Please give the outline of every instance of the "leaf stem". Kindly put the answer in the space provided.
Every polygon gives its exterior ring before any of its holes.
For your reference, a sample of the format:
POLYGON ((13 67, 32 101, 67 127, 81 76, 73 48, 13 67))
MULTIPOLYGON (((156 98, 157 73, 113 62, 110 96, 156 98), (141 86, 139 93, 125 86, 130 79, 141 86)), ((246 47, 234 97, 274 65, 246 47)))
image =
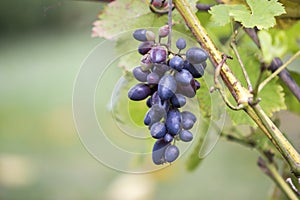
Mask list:
POLYGON ((262 82, 260 84, 258 88, 258 92, 262 90, 265 85, 269 82, 283 70, 292 62, 299 56, 300 56, 300 49, 297 53, 296 51, 296 54, 295 54, 287 61, 273 73, 267 78, 262 82))
POLYGON ((242 70, 244 76, 248 86, 248 89, 251 93, 253 90, 253 89, 250 79, 243 63, 237 49, 236 45, 236 41, 235 39, 231 42, 231 46, 237 58, 242 70))

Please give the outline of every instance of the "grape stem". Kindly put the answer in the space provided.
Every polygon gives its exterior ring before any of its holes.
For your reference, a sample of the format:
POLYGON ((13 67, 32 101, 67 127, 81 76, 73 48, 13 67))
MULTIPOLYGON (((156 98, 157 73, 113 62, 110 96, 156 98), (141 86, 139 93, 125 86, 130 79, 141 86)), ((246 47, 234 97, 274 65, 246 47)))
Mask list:
POLYGON ((169 31, 167 45, 168 45, 168 49, 171 49, 171 45, 172 33, 172 11, 173 5, 172 0, 168 0, 168 23, 169 31))
MULTIPOLYGON (((292 145, 269 118, 257 103, 253 103, 253 96, 250 91, 243 87, 241 83, 235 76, 228 65, 225 62, 220 69, 220 75, 223 81, 236 101, 238 106, 242 104, 244 106, 244 110, 254 121, 270 140, 290 166, 291 170, 295 175, 295 176, 300 177, 300 156, 296 149, 292 145)), ((190 7, 189 3, 185 0, 173 0, 174 5, 197 40, 202 47, 202 48, 206 50, 214 66, 218 66, 223 60, 223 55, 216 47, 201 24, 199 20, 190 7)))

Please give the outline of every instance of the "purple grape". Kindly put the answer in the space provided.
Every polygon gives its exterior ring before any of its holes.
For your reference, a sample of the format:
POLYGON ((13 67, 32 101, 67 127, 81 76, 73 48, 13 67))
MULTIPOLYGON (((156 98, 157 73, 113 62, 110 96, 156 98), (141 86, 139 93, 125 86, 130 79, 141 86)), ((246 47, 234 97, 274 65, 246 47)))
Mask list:
POLYGON ((135 67, 133 70, 133 74, 136 79, 141 82, 145 82, 147 81, 147 77, 151 72, 148 70, 143 71, 141 67, 135 67))
POLYGON ((173 76, 169 75, 164 75, 159 82, 158 87, 158 94, 162 100, 166 100, 172 97, 174 94, 176 90, 177 86, 176 82, 173 76))
POLYGON ((186 103, 186 97, 185 99, 184 95, 180 94, 176 94, 172 96, 170 100, 173 106, 177 108, 183 107, 186 103))
POLYGON ((185 39, 181 38, 179 38, 176 42, 176 47, 181 50, 185 48, 186 48, 186 43, 185 39))
POLYGON ((166 148, 171 144, 167 142, 166 142, 162 139, 158 139, 160 140, 157 140, 154 144, 152 151, 152 160, 154 164, 159 165, 165 163, 165 152, 166 148))
POLYGON ((164 155, 165 161, 170 163, 174 161, 178 158, 179 154, 179 150, 178 147, 177 147, 174 145, 169 145, 165 150, 164 155))
POLYGON ((157 122, 153 124, 150 129, 150 132, 153 138, 158 139, 163 138, 165 136, 166 132, 166 128, 164 123, 160 122, 157 122))
POLYGON ((151 49, 154 44, 153 41, 148 41, 141 43, 138 48, 138 52, 142 55, 144 55, 148 53, 151 49))
POLYGON ((193 77, 191 73, 187 70, 184 69, 182 70, 181 71, 176 73, 175 75, 175 79, 179 84, 184 85, 190 85, 190 84, 193 79, 193 77))
POLYGON ((190 131, 184 130, 182 130, 179 134, 180 141, 181 140, 185 142, 189 142, 192 141, 193 137, 193 135, 190 131))
POLYGON ((167 53, 166 48, 165 48, 161 46, 156 46, 158 47, 153 47, 150 51, 150 58, 153 64, 154 63, 165 63, 167 58, 167 53))
POLYGON ((174 57, 170 59, 169 63, 170 67, 178 71, 181 71, 183 67, 183 64, 184 62, 182 58, 178 56, 174 56, 174 57))
POLYGON ((142 100, 146 98, 151 94, 151 90, 149 86, 147 84, 139 83, 141 84, 137 84, 130 88, 130 90, 128 92, 128 96, 131 100, 138 101, 142 100))
POLYGON ((179 110, 174 108, 174 109, 169 110, 168 114, 167 112, 166 126, 169 134, 173 135, 177 135, 180 132, 181 128, 181 117, 180 112, 179 110))
POLYGON ((193 85, 186 85, 186 86, 178 84, 177 86, 177 90, 176 93, 179 93, 187 97, 192 98, 196 95, 195 89, 191 86, 193 85))
POLYGON ((159 75, 155 74, 157 73, 151 72, 152 73, 148 74, 147 79, 148 84, 158 84, 158 83, 160 79, 159 75))
POLYGON ((202 62, 206 61, 207 57, 208 57, 205 51, 202 49, 198 47, 193 47, 189 49, 188 49, 186 53, 186 58, 190 63, 195 64, 200 64, 202 62))
POLYGON ((170 30, 168 25, 166 25, 162 26, 159 30, 159 37, 163 38, 164 37, 168 36, 169 34, 169 32, 170 30))

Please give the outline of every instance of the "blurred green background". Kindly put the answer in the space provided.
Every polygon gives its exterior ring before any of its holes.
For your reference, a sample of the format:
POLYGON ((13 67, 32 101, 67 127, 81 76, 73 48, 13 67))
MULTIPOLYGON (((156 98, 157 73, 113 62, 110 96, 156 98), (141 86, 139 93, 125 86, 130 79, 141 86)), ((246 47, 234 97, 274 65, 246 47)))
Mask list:
POLYGON ((83 147, 76 132, 72 114, 72 96, 73 84, 82 62, 88 54, 102 39, 90 37, 92 24, 104 4, 95 2, 40 0, 15 1, 1 0, 0 5, 0 141, 0 199, 10 200, 25 199, 51 200, 55 199, 74 200, 90 199, 125 200, 139 200, 153 199, 157 200, 198 199, 267 199, 272 183, 256 166, 257 153, 236 144, 229 143, 221 140, 210 155, 204 160, 202 165, 194 172, 186 172, 183 160, 159 172, 143 175, 132 175, 120 173, 104 166, 93 158, 83 147))

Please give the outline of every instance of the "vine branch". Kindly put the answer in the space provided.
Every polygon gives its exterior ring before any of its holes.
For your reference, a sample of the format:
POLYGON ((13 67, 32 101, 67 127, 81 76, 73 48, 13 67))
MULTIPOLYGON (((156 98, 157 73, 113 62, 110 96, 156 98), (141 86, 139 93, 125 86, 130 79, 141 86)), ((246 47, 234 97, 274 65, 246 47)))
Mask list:
MULTIPOLYGON (((248 103, 252 101, 253 96, 241 83, 235 76, 228 65, 225 62, 220 69, 220 74, 222 79, 236 101, 238 105, 242 104, 245 106, 244 110, 255 122, 270 140, 289 164, 293 172, 296 176, 300 177, 300 155, 296 150, 280 131, 264 112, 259 105, 253 105, 248 103)), ((208 53, 211 61, 216 68, 223 59, 222 56, 223 55, 216 47, 208 35, 206 31, 190 7, 189 3, 185 0, 174 0, 173 2, 176 8, 183 18, 198 42, 199 42, 203 49, 205 49, 208 53)))

